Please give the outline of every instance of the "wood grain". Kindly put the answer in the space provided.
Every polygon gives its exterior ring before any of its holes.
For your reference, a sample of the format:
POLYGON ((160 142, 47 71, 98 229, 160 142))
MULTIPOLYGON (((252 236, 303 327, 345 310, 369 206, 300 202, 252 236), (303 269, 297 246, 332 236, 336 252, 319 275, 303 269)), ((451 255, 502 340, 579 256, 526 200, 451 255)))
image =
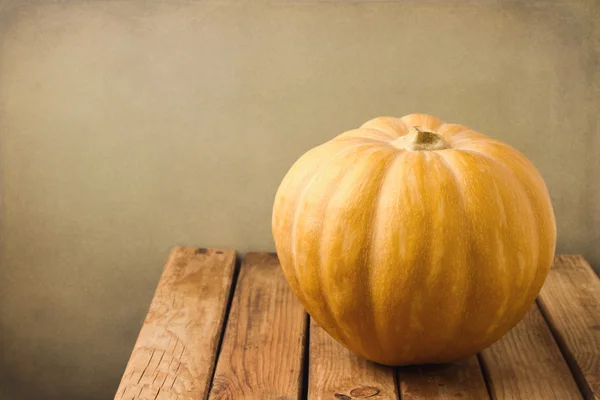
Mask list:
POLYGON ((582 398, 574 379, 537 306, 534 304, 523 320, 499 341, 481 353, 481 361, 492 397, 501 400, 512 400, 516 399, 539 400, 555 399, 566 400, 582 398))
POLYGON ((578 383, 586 399, 600 399, 600 280, 584 258, 580 256, 565 255, 556 257, 553 267, 538 298, 539 305, 578 383))
POLYGON ((364 398, 394 400, 399 399, 395 382, 394 369, 373 363, 357 356, 350 352, 332 338, 319 326, 311 320, 310 333, 309 379, 308 400, 341 400, 360 399, 364 398))
POLYGON ((306 336, 307 317, 303 308, 292 292, 284 277, 276 255, 267 253, 249 253, 244 258, 232 304, 223 342, 210 395, 210 399, 257 399, 290 400, 299 398, 301 390, 303 356, 306 336))
POLYGON ((398 377, 402 400, 445 399, 478 400, 489 399, 485 381, 477 357, 473 356, 466 359, 447 364, 403 367, 398 369, 398 377))
POLYGON ((206 398, 214 368, 215 360, 235 268, 235 254, 234 250, 176 247, 171 253, 160 280, 153 300, 115 397, 119 400, 141 399, 154 400, 176 399, 181 400, 197 400, 206 398))

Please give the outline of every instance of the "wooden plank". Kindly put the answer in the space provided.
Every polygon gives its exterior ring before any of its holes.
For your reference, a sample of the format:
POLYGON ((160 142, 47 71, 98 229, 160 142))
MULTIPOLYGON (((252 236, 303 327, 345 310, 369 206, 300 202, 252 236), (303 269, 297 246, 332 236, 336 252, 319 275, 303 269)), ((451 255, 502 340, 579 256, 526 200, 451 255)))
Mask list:
POLYGON ((454 399, 469 400, 478 400, 489 399, 487 388, 477 357, 473 356, 468 358, 447 364, 403 367, 398 370, 398 377, 402 400, 423 400, 427 399, 446 400, 454 399))
POLYGON ((575 377, 578 384, 586 399, 600 399, 600 280, 584 258, 580 256, 565 255, 556 257, 553 267, 538 298, 539 305, 575 377))
POLYGON ((481 361, 491 394, 494 399, 505 400, 523 399, 534 400, 559 399, 563 400, 582 399, 581 394, 568 367, 539 310, 534 304, 523 320, 504 337, 481 353, 481 361))
POLYGON ((147 400, 186 399, 206 399, 213 371, 235 267, 235 254, 234 250, 177 247, 172 251, 166 264, 148 313, 114 399, 122 400, 141 399, 147 400))
POLYGON ((301 390, 303 355, 305 346, 307 317, 303 308, 296 298, 285 280, 276 255, 267 253, 249 253, 244 258, 234 296, 210 395, 210 399, 259 399, 290 400, 299 398, 301 390))
POLYGON ((363 398, 392 400, 399 399, 395 382, 394 369, 373 363, 357 356, 350 352, 332 338, 319 326, 311 320, 310 332, 309 377, 308 400, 346 400, 363 398))

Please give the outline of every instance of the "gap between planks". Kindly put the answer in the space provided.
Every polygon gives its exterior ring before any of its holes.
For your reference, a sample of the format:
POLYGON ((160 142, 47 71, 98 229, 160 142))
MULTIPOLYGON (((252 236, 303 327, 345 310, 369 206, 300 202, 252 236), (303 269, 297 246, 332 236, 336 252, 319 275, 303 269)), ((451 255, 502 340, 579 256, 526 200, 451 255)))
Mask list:
POLYGON ((305 336, 307 319, 305 311, 294 295, 284 278, 276 255, 265 253, 247 253, 243 260, 231 307, 229 322, 226 327, 209 399, 263 399, 286 400, 298 399, 301 393, 304 347, 308 341, 305 336))
POLYGON ((217 346, 215 352, 215 359, 209 380, 208 389, 204 397, 202 398, 203 400, 208 397, 208 393, 212 388, 214 380, 214 376, 216 371, 216 364, 220 356, 224 337, 224 330, 228 323, 232 304, 239 274, 241 267, 241 259, 236 253, 234 272, 232 277, 232 281, 226 305, 226 309, 224 318, 222 324, 219 337, 217 346))

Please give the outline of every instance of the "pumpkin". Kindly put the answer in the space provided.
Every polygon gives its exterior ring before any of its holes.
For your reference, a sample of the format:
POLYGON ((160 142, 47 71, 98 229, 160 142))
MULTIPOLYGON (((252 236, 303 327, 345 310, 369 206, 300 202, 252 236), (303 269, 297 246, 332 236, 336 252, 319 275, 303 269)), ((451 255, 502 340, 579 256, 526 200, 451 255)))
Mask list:
POLYGON ((555 219, 546 186, 539 173, 525 156, 510 146, 459 124, 444 123, 431 115, 413 114, 401 118, 381 117, 368 121, 359 128, 344 133, 302 155, 285 176, 276 194, 272 217, 272 231, 283 272, 292 289, 314 321, 349 350, 367 359, 386 365, 399 365, 449 362, 477 353, 501 337, 523 318, 540 290, 553 260, 556 237, 555 219))

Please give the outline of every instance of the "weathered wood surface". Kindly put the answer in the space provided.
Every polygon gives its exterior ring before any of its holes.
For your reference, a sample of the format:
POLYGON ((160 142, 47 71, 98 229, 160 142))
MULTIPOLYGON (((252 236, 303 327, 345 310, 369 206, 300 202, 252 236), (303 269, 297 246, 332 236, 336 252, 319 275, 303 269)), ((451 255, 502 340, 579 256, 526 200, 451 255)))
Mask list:
POLYGON ((307 317, 303 308, 296 298, 284 278, 277 256, 267 253, 249 253, 244 257, 235 293, 210 395, 210 399, 262 399, 291 400, 300 398, 303 373, 303 359, 306 342, 307 317))
POLYGON ((394 400, 399 399, 393 369, 373 363, 354 355, 337 342, 315 323, 311 321, 310 336, 308 396, 308 400, 348 400, 356 398, 383 399, 394 400))
POLYGON ((233 250, 176 247, 172 252, 166 264, 148 313, 114 399, 121 400, 145 399, 160 400, 174 399, 183 400, 198 400, 206 397, 213 372, 235 267, 235 254, 233 250))
POLYGON ((481 359, 492 397, 499 400, 530 399, 581 399, 581 395, 572 375, 537 306, 534 304, 523 320, 500 340, 481 352, 481 359))
POLYGON ((477 357, 473 356, 450 364, 402 367, 398 372, 402 400, 442 399, 479 400, 489 399, 487 388, 477 357))
POLYGON ((267 253, 250 253, 245 256, 233 294, 231 292, 235 274, 235 253, 230 250, 175 248, 168 260, 151 306, 114 399, 181 400, 228 399, 325 400, 385 399, 396 400, 445 399, 543 400, 600 399, 600 280, 581 256, 558 256, 537 302, 523 320, 502 339, 478 355, 449 364, 390 368, 372 363, 352 354, 340 345, 315 323, 310 321, 285 281, 276 255, 267 253), (232 299, 227 320, 227 305, 232 299))
POLYGON ((558 256, 541 292, 538 298, 538 302, 577 381, 586 399, 600 399, 600 281, 585 259, 581 256, 558 256))

